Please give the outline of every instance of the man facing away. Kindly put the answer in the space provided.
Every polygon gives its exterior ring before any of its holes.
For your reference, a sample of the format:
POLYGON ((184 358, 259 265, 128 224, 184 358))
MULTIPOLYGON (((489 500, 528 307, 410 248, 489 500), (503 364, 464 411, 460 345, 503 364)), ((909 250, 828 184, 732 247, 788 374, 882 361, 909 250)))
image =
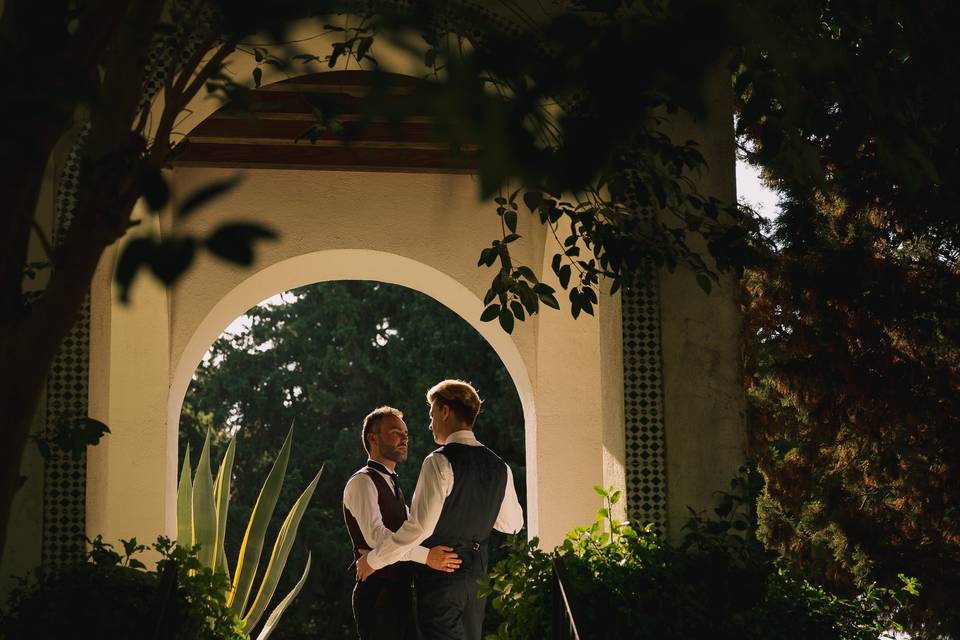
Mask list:
POLYGON ((381 571, 388 571, 419 545, 447 545, 457 553, 463 565, 456 572, 435 572, 415 567, 418 619, 424 640, 480 640, 485 602, 477 596, 478 580, 488 569, 488 538, 492 528, 507 533, 517 532, 523 526, 523 513, 516 494, 511 469, 495 454, 476 439, 472 429, 482 402, 472 385, 458 380, 443 380, 428 391, 427 400, 430 404, 430 429, 439 447, 423 461, 409 517, 398 530, 357 561, 360 580, 374 579, 381 571))
MULTIPOLYGON (((408 517, 408 510, 395 473, 396 464, 407 459, 408 451, 408 432, 399 410, 385 406, 373 410, 363 421, 362 440, 369 457, 367 464, 353 475, 345 486, 343 500, 344 517, 353 546, 355 557, 379 544, 397 530, 408 517)), ((359 637, 363 640, 417 640, 416 622, 413 609, 412 563, 422 563, 438 571, 453 571, 461 564, 450 547, 436 546, 432 549, 412 545, 397 559, 402 561, 392 565, 369 580, 357 583, 353 595, 353 611, 359 637)))

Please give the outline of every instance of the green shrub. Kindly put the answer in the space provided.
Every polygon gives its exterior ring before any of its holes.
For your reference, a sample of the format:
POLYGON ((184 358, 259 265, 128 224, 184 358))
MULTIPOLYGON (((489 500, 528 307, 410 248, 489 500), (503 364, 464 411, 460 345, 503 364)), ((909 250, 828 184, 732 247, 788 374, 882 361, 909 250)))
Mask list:
POLYGON ((115 640, 181 639, 186 640, 246 640, 240 621, 230 613, 223 598, 229 582, 225 576, 202 566, 197 557, 197 550, 177 546, 168 539, 160 537, 152 547, 162 555, 155 571, 146 571, 143 563, 132 556, 147 549, 134 539, 122 542, 124 550, 122 555, 98 536, 91 544, 88 561, 53 574, 38 572, 31 578, 21 578, 0 615, 0 638, 7 640, 32 640, 94 637, 115 640))
MULTIPOLYGON (((886 631, 897 628, 890 616, 898 604, 895 593, 870 586, 853 599, 840 598, 808 582, 781 566, 753 536, 752 517, 741 508, 747 501, 727 493, 716 511, 718 519, 709 520, 693 512, 683 545, 671 546, 654 534, 651 526, 639 529, 611 518, 611 509, 621 498, 621 492, 596 486, 605 503, 592 526, 578 528, 569 533, 561 545, 549 553, 539 549, 537 539, 527 542, 514 537, 507 544, 508 557, 495 565, 485 579, 482 592, 492 596, 495 615, 500 617, 496 633, 487 636, 488 640, 541 640, 552 636, 553 560, 565 567, 576 625, 583 640, 619 639, 682 640, 876 640, 886 631)), ((915 592, 915 584, 905 578, 904 591, 915 592)), ((733 488, 742 488, 744 479, 735 480, 733 488)))

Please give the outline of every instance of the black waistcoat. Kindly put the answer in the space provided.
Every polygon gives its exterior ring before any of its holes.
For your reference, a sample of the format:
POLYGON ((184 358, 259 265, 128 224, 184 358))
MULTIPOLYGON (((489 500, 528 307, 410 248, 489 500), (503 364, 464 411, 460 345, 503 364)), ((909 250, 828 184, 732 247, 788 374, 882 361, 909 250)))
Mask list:
MULTIPOLYGON (((402 499, 397 496, 389 482, 378 472, 369 468, 364 468, 356 473, 366 473, 374 483, 377 491, 378 505, 384 526, 395 533, 407 518, 406 505, 402 499)), ((372 548, 364 538, 358 523, 344 504, 343 509, 344 518, 353 546, 355 558, 360 558, 359 550, 372 548)), ((373 575, 392 580, 410 580, 410 562, 399 562, 379 570, 373 575)))
POLYGON ((423 546, 430 547, 441 544, 453 547, 463 560, 462 568, 469 573, 478 575, 487 569, 487 541, 500 510, 506 490, 507 468, 502 459, 484 446, 473 446, 452 442, 441 447, 434 453, 446 456, 451 464, 454 482, 450 495, 445 499, 439 519, 432 535, 423 542, 423 546))

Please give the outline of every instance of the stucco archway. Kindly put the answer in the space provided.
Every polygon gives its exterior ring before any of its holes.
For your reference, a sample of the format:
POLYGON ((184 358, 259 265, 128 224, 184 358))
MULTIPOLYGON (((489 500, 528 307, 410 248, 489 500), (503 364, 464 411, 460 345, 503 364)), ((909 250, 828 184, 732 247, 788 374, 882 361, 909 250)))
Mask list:
MULTIPOLYGON (((132 307, 120 307, 110 295, 111 260, 102 264, 93 304, 92 358, 104 374, 91 379, 91 412, 115 428, 113 433, 90 457, 87 531, 115 538, 175 531, 175 487, 178 467, 177 428, 184 392, 203 353, 232 320, 260 301, 280 291, 322 280, 365 279, 404 285, 430 295, 472 324, 498 353, 512 376, 524 407, 528 488, 528 530, 546 545, 557 544, 571 527, 591 521, 598 505, 592 485, 623 482, 623 388, 618 368, 620 361, 619 301, 604 297, 597 318, 571 319, 566 311, 545 313, 520 324, 510 336, 495 323, 479 323, 482 301, 493 273, 476 265, 476 255, 502 232, 489 203, 479 202, 476 176, 427 163, 406 168, 389 163, 370 172, 341 167, 336 171, 315 171, 317 167, 208 162, 175 166, 170 176, 176 199, 212 181, 233 177, 241 166, 246 175, 241 184, 201 212, 186 219, 168 215, 149 219, 155 233, 205 236, 225 221, 264 221, 276 230, 282 240, 261 246, 250 271, 227 265, 202 255, 173 289, 165 290, 141 277, 132 307)), ((546 230, 530 216, 522 216, 517 230, 524 238, 510 246, 517 262, 530 266, 549 282, 554 278, 545 259, 546 230)), ((179 128, 192 133, 212 111, 207 103, 190 106, 192 115, 179 128)))
MULTIPOLYGON (((536 453, 537 428, 534 387, 522 355, 507 335, 491 324, 478 322, 483 302, 468 289, 448 275, 415 260, 394 254, 366 249, 340 249, 314 252, 287 259, 259 271, 243 281, 216 303, 196 329, 173 368, 169 395, 167 425, 178 425, 185 394, 193 374, 205 353, 213 342, 233 320, 261 301, 276 293, 313 283, 340 280, 370 280, 400 285, 425 293, 455 312, 482 335, 501 358, 517 390, 523 407, 527 474, 536 478, 536 453)), ((538 531, 536 483, 530 483, 527 498, 528 527, 531 532, 538 531)), ((177 455, 177 428, 168 428, 168 450, 177 455)), ((175 490, 167 489, 167 513, 174 512, 175 490)))

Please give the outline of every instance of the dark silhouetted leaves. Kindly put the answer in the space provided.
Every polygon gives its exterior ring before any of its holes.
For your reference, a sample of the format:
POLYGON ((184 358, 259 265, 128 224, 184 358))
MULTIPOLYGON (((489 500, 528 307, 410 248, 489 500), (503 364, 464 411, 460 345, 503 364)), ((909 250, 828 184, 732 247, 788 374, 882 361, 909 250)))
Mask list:
POLYGON ((254 245, 257 241, 266 240, 276 240, 277 234, 265 226, 249 223, 235 223, 221 226, 210 235, 205 241, 206 248, 214 254, 226 260, 244 266, 249 266, 254 261, 254 245))
POLYGON ((140 185, 143 196, 149 208, 153 212, 158 212, 166 206, 170 199, 170 189, 160 170, 149 166, 145 166, 141 174, 141 180, 140 185))
POLYGON ((223 195, 231 190, 241 182, 242 176, 236 175, 229 178, 220 180, 213 181, 199 188, 186 197, 179 209, 179 215, 182 217, 187 217, 204 206, 211 201, 223 195))
POLYGON ((492 304, 485 309, 481 315, 480 321, 487 322, 491 321, 499 316, 502 307, 498 304, 492 304))

